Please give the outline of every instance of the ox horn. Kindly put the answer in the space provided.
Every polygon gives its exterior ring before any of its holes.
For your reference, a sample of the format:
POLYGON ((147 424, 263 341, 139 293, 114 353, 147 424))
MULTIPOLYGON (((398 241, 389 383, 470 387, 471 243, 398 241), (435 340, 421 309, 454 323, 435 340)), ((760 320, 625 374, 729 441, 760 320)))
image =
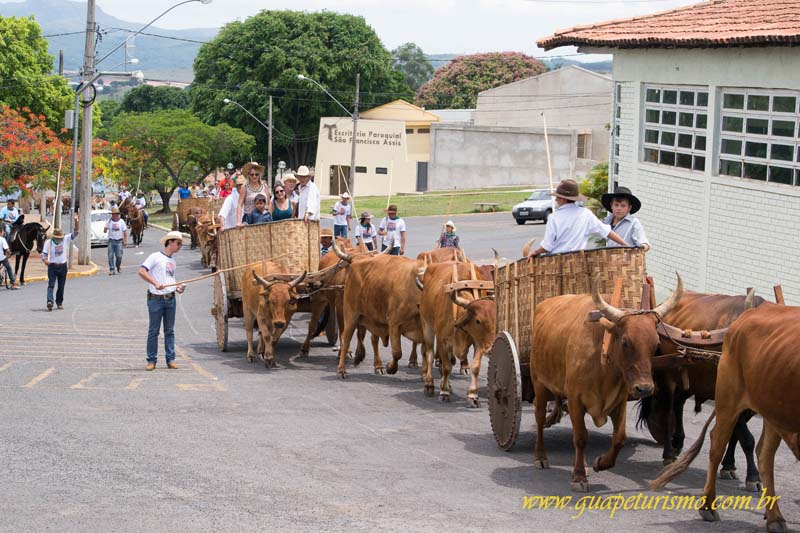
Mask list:
POLYGON ((531 247, 536 239, 536 237, 535 237, 531 239, 523 246, 522 255, 523 253, 523 258, 527 258, 529 255, 531 247))
POLYGON ((496 271, 499 267, 499 262, 500 258, 499 254, 496 249, 492 248, 492 250, 494 254, 494 260, 493 264, 496 271))
POLYGON ((332 244, 333 250, 337 257, 349 263, 352 263, 353 258, 351 255, 344 252, 338 248, 335 238, 332 244))
POLYGON ((676 272, 677 280, 677 285, 670 297, 659 305, 653 310, 658 316, 663 318, 676 307, 682 296, 683 292, 683 283, 680 274, 676 272))
POLYGON ((268 287, 272 284, 257 274, 256 273, 254 269, 252 272, 255 280, 260 284, 265 287, 268 287))
POLYGON ((457 305, 465 309, 468 307, 471 301, 465 298, 458 296, 456 290, 453 290, 450 294, 451 301, 457 305))
POLYGON ((291 289, 293 289, 297 287, 305 278, 307 274, 307 271, 304 271, 303 273, 289 283, 290 290, 291 289))
POLYGON ((754 305, 755 289, 752 289, 748 291, 744 304, 744 309, 745 311, 754 307, 754 305))
POLYGON ((421 291, 425 290, 424 289, 424 285, 422 281, 421 281, 419 277, 415 277, 415 281, 417 288, 421 291))
POLYGON ((624 315, 624 312, 617 308, 605 302, 600 294, 599 287, 599 282, 600 274, 598 274, 593 282, 592 293, 592 299, 595 305, 604 317, 613 323, 618 323, 624 315))
POLYGON ((388 254, 393 250, 394 244, 394 236, 392 236, 392 237, 389 244, 386 248, 386 249, 380 252, 380 254, 388 254))

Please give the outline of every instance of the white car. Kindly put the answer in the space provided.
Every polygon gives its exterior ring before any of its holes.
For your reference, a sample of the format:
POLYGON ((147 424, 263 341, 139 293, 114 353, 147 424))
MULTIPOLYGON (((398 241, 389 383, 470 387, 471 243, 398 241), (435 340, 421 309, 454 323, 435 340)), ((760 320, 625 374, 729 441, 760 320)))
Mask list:
POLYGON ((524 201, 516 205, 512 209, 512 214, 517 224, 522 225, 528 220, 541 220, 546 223, 552 211, 552 198, 549 189, 538 189, 533 191, 529 197, 524 201))
POLYGON ((93 210, 91 213, 91 246, 108 246, 108 234, 104 232, 104 229, 107 221, 111 219, 111 212, 108 210, 93 210))

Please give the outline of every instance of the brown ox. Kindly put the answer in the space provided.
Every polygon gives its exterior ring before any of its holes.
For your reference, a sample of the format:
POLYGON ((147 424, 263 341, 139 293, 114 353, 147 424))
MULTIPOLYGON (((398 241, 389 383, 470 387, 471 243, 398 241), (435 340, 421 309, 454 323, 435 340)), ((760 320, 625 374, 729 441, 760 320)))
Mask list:
POLYGON ((215 271, 217 264, 217 248, 216 239, 219 226, 215 224, 210 214, 201 214, 197 219, 197 238, 200 249, 202 262, 205 266, 210 267, 215 271))
MULTIPOLYGON (((471 368, 472 380, 468 390, 467 402, 469 407, 479 407, 478 394, 478 380, 482 355, 490 350, 495 335, 496 307, 493 297, 475 299, 472 290, 445 292, 444 286, 453 282, 453 271, 457 269, 458 280, 473 279, 472 270, 470 263, 445 262, 426 266, 420 305, 420 312, 426 349, 423 359, 423 375, 426 396, 432 396, 434 392, 432 373, 434 338, 436 342, 436 351, 441 364, 440 399, 445 402, 450 400, 451 387, 449 381, 452 369, 453 354, 460 359, 464 367, 467 363, 467 356, 470 346, 475 347, 471 368)), ((479 280, 487 280, 478 273, 475 278, 479 280)))
POLYGON ((189 210, 186 215, 189 232, 191 239, 190 249, 195 249, 198 245, 198 234, 199 218, 206 213, 205 209, 198 207, 194 207, 189 210))
POLYGON ((243 318, 247 336, 247 361, 254 362, 252 343, 254 325, 257 323, 260 334, 258 349, 259 354, 268 368, 275 367, 274 348, 282 334, 286 329, 297 307, 297 287, 306 276, 305 272, 291 280, 274 280, 270 277, 277 274, 286 274, 282 266, 276 263, 267 261, 263 269, 261 264, 245 269, 242 279, 242 294, 243 318))
MULTIPOLYGON (((716 414, 717 422, 711 433, 711 445, 704 494, 706 505, 699 513, 705 521, 717 521, 720 517, 712 505, 716 498, 716 472, 738 417, 747 410, 755 411, 763 417, 763 431, 757 447, 759 468, 764 482, 767 497, 775 498, 774 457, 782 439, 800 461, 800 417, 796 414, 800 402, 800 366, 797 355, 800 344, 800 308, 765 303, 755 309, 745 312, 729 328, 724 338, 722 355, 719 362, 715 392, 715 410, 708 419, 697 441, 682 456, 650 484, 652 488, 660 488, 687 469, 700 450, 709 424, 716 414)), ((765 513, 768 532, 786 532, 786 524, 778 506, 777 499, 773 499, 774 505, 767 505, 765 513)))
POLYGON ((450 247, 439 248, 419 253, 417 259, 427 262, 428 264, 448 261, 465 262, 466 258, 462 250, 450 247))
POLYGON ((140 209, 131 204, 127 207, 128 223, 133 243, 138 248, 143 239, 144 227, 144 217, 140 209))
MULTIPOLYGON (((401 256, 380 255, 355 261, 353 256, 343 252, 335 245, 334 252, 342 259, 350 263, 346 279, 342 303, 343 322, 337 374, 344 380, 347 376, 345 365, 346 354, 356 328, 363 326, 376 337, 390 340, 393 360, 385 367, 388 374, 395 374, 398 369, 398 361, 402 357, 401 336, 405 336, 414 342, 421 343, 423 339, 419 314, 420 292, 415 284, 422 262, 401 256)), ((373 338, 373 345, 375 349, 376 369, 382 364, 377 349, 377 339, 373 338)))
POLYGON ((577 491, 588 491, 585 453, 588 437, 584 419, 588 412, 597 427, 604 426, 610 416, 613 424, 612 447, 593 463, 595 472, 612 468, 625 441, 626 410, 628 397, 639 398, 649 396, 653 391, 651 360, 658 347, 659 339, 656 327, 660 317, 668 313, 679 301, 683 288, 679 275, 677 288, 665 302, 651 311, 623 311, 608 304, 599 293, 596 280, 591 295, 565 295, 548 299, 538 305, 534 314, 530 366, 535 395, 534 401, 537 429, 534 467, 549 468, 543 441, 543 431, 546 424, 546 406, 549 399, 566 397, 572 424, 575 453, 571 488, 577 491), (607 356, 601 355, 603 338, 606 330, 612 334, 612 340, 607 356), (596 307, 603 315, 599 323, 589 322, 586 315, 596 307))

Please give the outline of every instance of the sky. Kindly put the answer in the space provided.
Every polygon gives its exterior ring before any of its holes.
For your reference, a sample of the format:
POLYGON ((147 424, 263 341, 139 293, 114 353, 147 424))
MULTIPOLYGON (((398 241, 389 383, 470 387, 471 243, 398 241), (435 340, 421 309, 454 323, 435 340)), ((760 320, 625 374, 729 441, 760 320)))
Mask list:
MULTIPOLYGON (((594 0, 339 0, 335 1, 311 0, 274 1, 264 0, 213 0, 211 4, 190 3, 177 8, 158 21, 157 26, 172 29, 220 26, 227 22, 244 19, 264 9, 286 9, 312 11, 326 10, 361 15, 372 26, 387 48, 392 49, 406 42, 415 42, 427 53, 472 53, 494 51, 518 51, 537 56, 544 53, 534 45, 536 40, 568 27, 646 14, 694 3, 700 0, 620 0, 616 1, 594 0)), ((128 21, 146 23, 163 12, 166 6, 174 5, 178 0, 97 0, 97 4, 107 13, 128 21)), ((561 47, 550 54, 571 54, 575 50, 561 47)))

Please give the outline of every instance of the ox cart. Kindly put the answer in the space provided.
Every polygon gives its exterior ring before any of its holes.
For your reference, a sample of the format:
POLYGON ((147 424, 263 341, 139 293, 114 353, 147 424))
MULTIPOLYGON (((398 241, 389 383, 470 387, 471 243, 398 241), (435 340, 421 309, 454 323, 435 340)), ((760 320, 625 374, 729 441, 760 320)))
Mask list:
MULTIPOLYGON (((320 258, 319 223, 306 223, 301 220, 284 220, 276 222, 232 228, 220 233, 217 238, 219 275, 214 276, 212 314, 214 318, 217 343, 220 350, 224 352, 228 350, 228 328, 230 318, 243 318, 242 295, 243 276, 246 266, 268 260, 281 264, 287 271, 297 274, 308 272, 304 283, 298 289, 298 312, 308 312, 310 308, 310 295, 322 285, 329 273, 324 271, 318 272, 320 258)), ((334 314, 326 312, 320 328, 324 328, 328 342, 333 345, 338 338, 334 314)))
POLYGON ((561 295, 590 293, 595 277, 599 274, 599 288, 601 293, 613 293, 621 281, 621 291, 613 305, 636 309, 641 306, 646 273, 645 252, 639 248, 615 247, 543 256, 521 260, 499 267, 495 276, 495 295, 497 307, 497 336, 492 348, 487 376, 490 419, 492 430, 499 447, 504 450, 511 450, 517 438, 521 422, 521 401, 533 402, 534 394, 529 365, 531 349, 533 315, 538 304, 549 298, 561 295))
POLYGON ((189 232, 189 215, 193 208, 199 208, 208 213, 218 213, 225 199, 223 198, 188 198, 179 200, 173 217, 172 230, 185 232, 189 232))

